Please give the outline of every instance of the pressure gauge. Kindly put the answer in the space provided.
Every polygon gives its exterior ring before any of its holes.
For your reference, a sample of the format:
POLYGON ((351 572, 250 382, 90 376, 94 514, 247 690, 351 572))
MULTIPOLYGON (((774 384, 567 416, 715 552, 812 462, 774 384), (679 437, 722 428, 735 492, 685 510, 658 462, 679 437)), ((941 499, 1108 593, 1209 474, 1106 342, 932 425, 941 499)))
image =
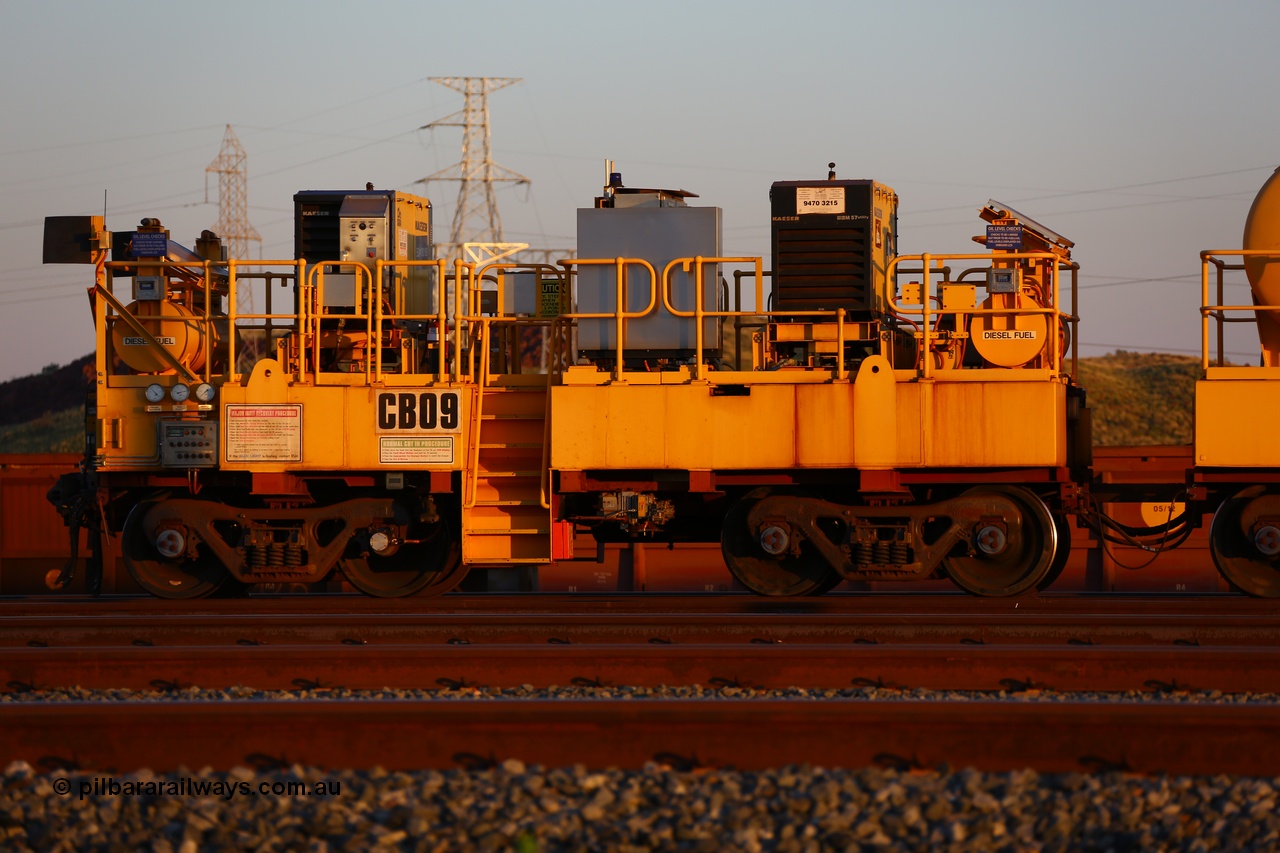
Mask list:
POLYGON ((208 383, 201 383, 195 389, 194 393, 198 402, 203 403, 210 403, 214 398, 216 392, 214 386, 208 383))
POLYGON ((170 396, 174 402, 181 403, 187 400, 190 393, 190 388, 185 384, 179 383, 170 388, 170 396))
POLYGON ((145 397, 148 402, 154 403, 158 403, 162 401, 165 395, 165 390, 159 383, 151 383, 145 390, 145 397))

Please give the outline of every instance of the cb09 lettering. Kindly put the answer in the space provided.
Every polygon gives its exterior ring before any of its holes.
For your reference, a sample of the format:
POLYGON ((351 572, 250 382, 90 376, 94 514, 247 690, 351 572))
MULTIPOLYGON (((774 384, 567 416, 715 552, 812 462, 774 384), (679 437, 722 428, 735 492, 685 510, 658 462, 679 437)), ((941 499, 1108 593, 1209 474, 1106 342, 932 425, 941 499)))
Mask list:
POLYGON ((460 414, 459 394, 455 392, 386 392, 378 394, 377 405, 377 425, 380 430, 389 431, 441 430, 450 431, 458 429, 460 414))

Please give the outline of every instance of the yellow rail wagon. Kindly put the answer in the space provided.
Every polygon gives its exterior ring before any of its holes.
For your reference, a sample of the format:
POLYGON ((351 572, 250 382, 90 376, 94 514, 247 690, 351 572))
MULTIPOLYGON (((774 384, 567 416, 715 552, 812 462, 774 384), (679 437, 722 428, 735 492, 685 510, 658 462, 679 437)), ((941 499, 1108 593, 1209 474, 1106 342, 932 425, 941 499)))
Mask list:
POLYGON ((1280 417, 1280 169, 1259 190, 1245 222, 1242 249, 1201 252, 1202 379, 1196 385, 1194 468, 1195 496, 1210 510, 1216 509, 1210 532, 1210 549, 1219 571, 1238 589, 1257 596, 1280 597, 1280 447, 1275 430, 1280 417), (1229 324, 1241 324, 1257 332, 1261 346, 1258 365, 1233 365, 1224 357, 1229 324), (1230 305, 1223 294, 1228 275, 1245 273, 1252 292, 1251 304, 1230 305))
POLYGON ((91 402, 96 430, 90 437, 88 483, 62 488, 62 502, 105 535, 118 535, 126 567, 143 588, 166 598, 197 597, 241 584, 318 582, 336 569, 364 593, 387 596, 446 590, 460 578, 458 496, 478 407, 475 382, 465 375, 469 308, 450 304, 446 292, 461 300, 466 290, 446 286, 445 263, 434 259, 430 202, 407 193, 369 190, 344 192, 306 191, 295 196, 296 258, 281 261, 226 259, 215 235, 205 232, 193 253, 174 242, 158 220, 147 218, 134 231, 107 234, 99 218, 57 218, 47 223, 45 262, 89 261, 98 269, 90 295, 97 335, 96 382, 91 402))
POLYGON ((1088 414, 1067 353, 1074 315, 1059 308, 1065 291, 1074 292, 1076 266, 1070 260, 1071 241, 994 201, 985 208, 987 253, 904 256, 896 254, 897 195, 881 182, 829 179, 779 182, 772 185, 772 270, 766 274, 759 258, 724 257, 719 249, 718 210, 686 208, 688 193, 607 189, 593 209, 579 212, 579 253, 619 256, 609 275, 578 273, 578 307, 590 297, 604 311, 577 314, 579 347, 591 322, 589 361, 570 366, 552 383, 550 464, 555 519, 591 526, 598 540, 719 538, 727 565, 744 587, 770 596, 818 593, 842 581, 911 580, 945 574, 968 591, 1008 596, 1048 584, 1067 559, 1068 521, 1089 462, 1088 414))
MULTIPOLYGON (((1280 463, 1268 442, 1277 367, 1275 178, 1254 203, 1244 250, 1204 254, 1205 378, 1197 389, 1196 454, 1187 513, 1149 528, 1131 528, 1102 517, 1090 488, 1090 413, 1075 378, 1076 269, 1071 241, 1002 202, 984 205, 974 252, 899 254, 896 193, 882 182, 842 179, 779 181, 770 188, 771 260, 725 254, 720 211, 682 189, 627 188, 613 171, 600 197, 577 213, 578 253, 553 265, 448 262, 435 257, 428 200, 395 191, 304 191, 295 195, 295 257, 282 260, 229 259, 208 231, 186 250, 154 218, 113 236, 99 217, 52 217, 46 224, 45 260, 92 264, 97 356, 84 475, 64 480, 52 495, 70 523, 90 527, 92 544, 116 537, 128 569, 143 588, 168 598, 194 597, 249 584, 313 583, 338 574, 371 595, 439 594, 472 570, 538 566, 571 557, 575 533, 589 530, 597 542, 718 542, 729 570, 744 587, 765 595, 817 594, 839 583, 947 578, 976 595, 1014 595, 1048 586, 1066 562, 1073 515, 1106 538, 1157 550, 1184 538, 1202 512, 1218 511, 1211 535, 1217 566, 1238 587, 1258 595, 1280 595, 1280 463), (1237 309, 1263 333, 1263 367, 1210 363, 1210 335, 1237 309), (1209 303, 1213 267, 1248 269, 1257 305, 1209 303)), ((1140 485, 1108 500, 1152 500, 1153 488, 1140 485)))

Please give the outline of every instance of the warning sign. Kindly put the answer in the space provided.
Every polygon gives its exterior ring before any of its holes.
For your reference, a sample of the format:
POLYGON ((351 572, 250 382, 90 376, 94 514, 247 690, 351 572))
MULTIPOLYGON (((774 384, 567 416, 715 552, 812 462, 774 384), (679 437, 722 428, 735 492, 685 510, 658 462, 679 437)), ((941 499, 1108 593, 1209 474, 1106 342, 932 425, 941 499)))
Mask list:
POLYGON ((228 462, 301 462, 301 405, 252 405, 230 404, 226 406, 226 458, 228 462))
POLYGON ((560 316, 561 300, 561 283, 558 278, 540 279, 539 286, 538 318, 553 318, 560 316))
POLYGON ((384 464, 452 464, 454 459, 454 436, 441 436, 437 437, 413 438, 383 437, 379 438, 379 461, 384 464))
POLYGON ((988 224, 986 228, 986 240, 985 244, 988 249, 1011 250, 1020 250, 1022 246, 1023 230, 1021 225, 998 225, 988 224))

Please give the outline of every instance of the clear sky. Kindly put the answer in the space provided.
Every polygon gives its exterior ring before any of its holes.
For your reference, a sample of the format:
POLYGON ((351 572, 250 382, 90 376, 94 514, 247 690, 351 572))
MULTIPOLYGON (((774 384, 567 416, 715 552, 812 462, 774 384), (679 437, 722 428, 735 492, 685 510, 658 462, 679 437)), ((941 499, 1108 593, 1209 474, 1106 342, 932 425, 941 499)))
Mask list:
MULTIPOLYGON (((421 192, 415 181, 460 159, 461 131, 419 127, 461 109, 463 96, 426 79, 433 76, 508 76, 524 81, 490 96, 494 160, 533 179, 530 187, 503 187, 499 195, 506 238, 552 248, 573 246, 575 211, 600 191, 606 158, 614 158, 628 185, 684 188, 724 210, 726 252, 767 256, 769 183, 824 176, 830 160, 843 178, 875 178, 899 192, 902 251, 970 251, 982 225, 975 210, 995 197, 1075 241, 1082 274, 1083 356, 1123 349, 1198 352, 1198 250, 1237 247, 1251 198, 1280 162, 1280 4, 1273 2, 799 2, 417 2, 56 0, 0 2, 0 380, 91 352, 93 335, 84 288, 92 280, 89 267, 40 265, 44 216, 102 213, 105 191, 108 229, 131 230, 142 216, 158 216, 186 245, 217 220, 217 182, 204 176, 230 123, 247 151, 249 215, 269 259, 292 256, 291 197, 299 189, 396 188, 421 192)), ((433 184, 438 233, 447 234, 458 186, 433 184)), ((1257 350, 1246 341, 1234 348, 1242 361, 1257 350)))

